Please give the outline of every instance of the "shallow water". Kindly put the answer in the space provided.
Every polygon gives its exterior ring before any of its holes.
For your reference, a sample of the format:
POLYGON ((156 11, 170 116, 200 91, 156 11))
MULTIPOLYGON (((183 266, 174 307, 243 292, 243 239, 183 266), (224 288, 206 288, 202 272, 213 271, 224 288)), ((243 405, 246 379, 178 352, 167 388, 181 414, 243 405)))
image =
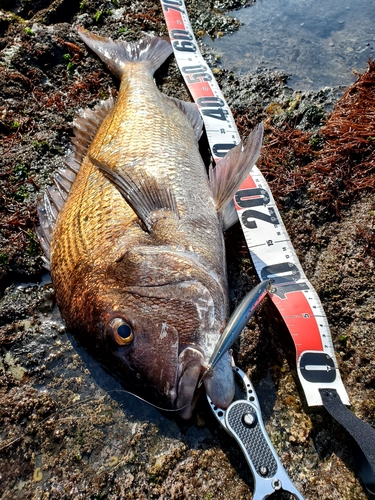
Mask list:
POLYGON ((355 81, 354 71, 364 71, 368 57, 375 58, 375 2, 371 0, 359 0, 352 2, 345 0, 330 0, 329 2, 320 0, 258 0, 253 6, 242 9, 234 13, 242 25, 236 33, 213 41, 206 37, 204 41, 222 56, 221 63, 226 69, 244 73, 259 67, 282 69, 292 75, 289 85, 298 90, 318 90, 326 86, 348 85, 355 81))

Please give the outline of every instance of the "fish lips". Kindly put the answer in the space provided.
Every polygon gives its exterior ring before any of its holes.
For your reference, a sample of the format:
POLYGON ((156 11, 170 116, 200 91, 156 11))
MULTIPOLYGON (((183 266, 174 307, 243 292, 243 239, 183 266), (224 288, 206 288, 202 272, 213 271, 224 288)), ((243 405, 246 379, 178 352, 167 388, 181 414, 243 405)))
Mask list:
MULTIPOLYGON (((203 389, 197 387, 200 379, 207 367, 204 356, 198 347, 192 346, 188 346, 180 353, 179 360, 179 376, 176 405, 179 416, 185 419, 189 419, 192 415, 196 403, 203 389)), ((233 400, 235 391, 234 378, 229 353, 226 353, 213 370, 205 375, 203 381, 206 392, 215 406, 226 409, 233 400)))

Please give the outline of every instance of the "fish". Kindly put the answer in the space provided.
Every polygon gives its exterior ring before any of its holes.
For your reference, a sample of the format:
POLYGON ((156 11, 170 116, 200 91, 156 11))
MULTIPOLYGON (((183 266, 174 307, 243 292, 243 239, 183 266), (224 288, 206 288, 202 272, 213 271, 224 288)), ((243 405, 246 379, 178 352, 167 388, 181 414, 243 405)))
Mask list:
MULTIPOLYGON (((118 97, 101 102, 95 108, 82 111, 73 123, 73 152, 55 176, 55 186, 50 186, 38 206, 39 220, 38 236, 45 255, 45 266, 49 268, 58 306, 69 331, 90 354, 135 395, 160 408, 176 412, 182 419, 190 419, 203 388, 198 388, 198 382, 227 323, 229 310, 227 278, 223 232, 237 220, 232 197, 258 158, 262 141, 263 127, 260 123, 244 143, 234 146, 208 173, 199 151, 199 141, 203 125, 197 106, 168 96, 160 92, 154 81, 154 72, 172 53, 170 42, 163 38, 147 37, 136 42, 127 42, 103 37, 78 27, 79 36, 120 80, 118 97)), ((228 352, 204 378, 204 388, 214 403, 224 409, 232 402, 235 387, 228 352)))

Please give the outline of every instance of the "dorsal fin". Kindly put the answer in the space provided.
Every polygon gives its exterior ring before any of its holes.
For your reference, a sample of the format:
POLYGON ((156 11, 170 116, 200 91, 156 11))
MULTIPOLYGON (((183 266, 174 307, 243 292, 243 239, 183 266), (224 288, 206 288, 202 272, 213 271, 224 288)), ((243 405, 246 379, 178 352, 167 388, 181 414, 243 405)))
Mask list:
POLYGON ((82 111, 79 115, 73 122, 73 128, 74 136, 72 140, 73 148, 73 153, 68 156, 65 160, 65 168, 61 168, 55 173, 54 178, 55 186, 48 187, 44 196, 43 201, 39 202, 37 209, 38 213, 40 226, 37 228, 36 232, 45 255, 43 259, 45 267, 49 270, 49 260, 50 256, 49 251, 53 231, 58 215, 68 196, 81 164, 96 133, 100 125, 111 109, 113 108, 114 102, 112 98, 102 101, 92 110, 88 108, 82 111))

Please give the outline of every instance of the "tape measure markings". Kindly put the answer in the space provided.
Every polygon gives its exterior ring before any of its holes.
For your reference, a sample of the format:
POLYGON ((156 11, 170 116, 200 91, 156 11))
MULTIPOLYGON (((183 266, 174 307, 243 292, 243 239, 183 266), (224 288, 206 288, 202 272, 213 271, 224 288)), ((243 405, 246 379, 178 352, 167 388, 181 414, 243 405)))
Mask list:
POLYGON ((250 176, 235 195, 235 202, 241 224, 254 266, 260 279, 272 279, 274 287, 272 291, 271 298, 283 318, 295 344, 299 377, 309 405, 314 406, 322 404, 319 389, 322 385, 336 389, 345 405, 350 403, 339 373, 327 320, 318 296, 304 273, 290 240, 267 182, 255 166, 250 176), (306 358, 310 369, 306 371, 306 358), (317 367, 314 373, 313 366, 317 367))
MULTIPOLYGON (((273 282, 273 289, 270 297, 284 319, 295 344, 297 360, 297 371, 309 405, 323 405, 319 389, 325 387, 336 389, 344 404, 349 404, 348 396, 344 387, 339 373, 327 319, 318 296, 305 275, 290 240, 267 182, 259 170, 255 166, 233 199, 255 269, 261 280, 270 278, 273 282)), ((224 156, 232 148, 241 141, 230 109, 210 69, 200 53, 195 37, 192 30, 183 0, 161 0, 162 5, 176 59, 184 79, 203 117, 208 140, 213 156, 216 161, 224 156)))

